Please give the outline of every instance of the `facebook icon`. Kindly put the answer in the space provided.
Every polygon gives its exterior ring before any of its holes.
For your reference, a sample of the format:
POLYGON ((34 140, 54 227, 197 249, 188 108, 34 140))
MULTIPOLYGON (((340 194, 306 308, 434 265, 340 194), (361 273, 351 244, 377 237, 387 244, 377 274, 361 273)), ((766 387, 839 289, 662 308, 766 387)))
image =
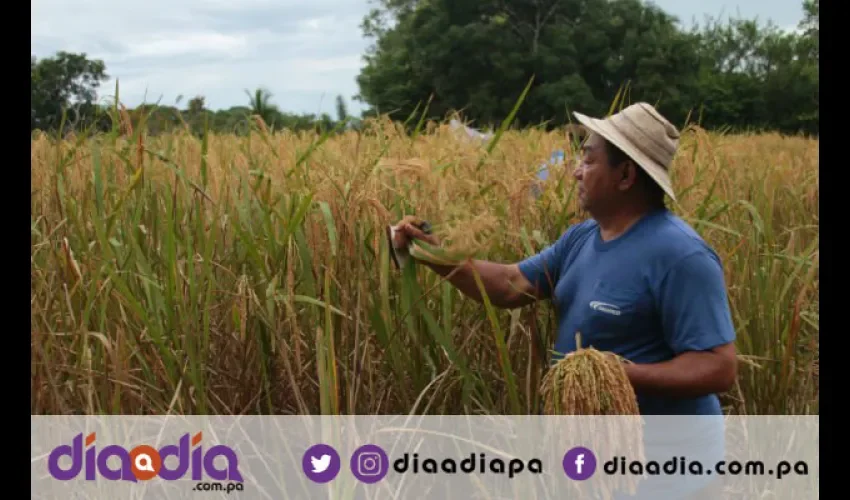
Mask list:
POLYGON ((563 462, 563 467, 566 474, 569 478, 578 481, 586 480, 594 474, 596 467, 596 457, 589 449, 582 447, 576 447, 571 449, 564 455, 563 462))

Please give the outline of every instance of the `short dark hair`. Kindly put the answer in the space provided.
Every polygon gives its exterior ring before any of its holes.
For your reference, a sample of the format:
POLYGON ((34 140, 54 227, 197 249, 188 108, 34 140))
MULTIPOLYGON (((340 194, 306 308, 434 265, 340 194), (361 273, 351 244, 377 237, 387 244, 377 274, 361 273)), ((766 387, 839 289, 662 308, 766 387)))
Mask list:
POLYGON ((663 205, 665 193, 664 191, 653 178, 630 157, 614 144, 607 140, 603 139, 609 164, 612 168, 626 161, 631 161, 635 164, 637 173, 637 182, 643 185, 647 192, 652 202, 659 205, 663 205))

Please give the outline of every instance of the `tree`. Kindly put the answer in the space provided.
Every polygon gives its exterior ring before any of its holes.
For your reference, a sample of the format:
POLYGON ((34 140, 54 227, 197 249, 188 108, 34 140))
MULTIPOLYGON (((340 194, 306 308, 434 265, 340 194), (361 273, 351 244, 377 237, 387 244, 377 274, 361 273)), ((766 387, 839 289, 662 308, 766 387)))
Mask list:
POLYGON ((252 114, 261 117, 267 126, 272 127, 277 123, 280 113, 277 107, 271 103, 272 93, 265 89, 257 88, 252 95, 248 90, 245 91, 249 98, 249 104, 252 114))
POLYGON ((361 99, 381 112, 398 111, 398 116, 405 118, 432 96, 428 118, 439 118, 452 111, 461 110, 481 126, 497 125, 511 110, 525 85, 533 75, 535 83, 516 119, 525 124, 548 121, 555 125, 566 123, 574 109, 593 114, 606 114, 612 98, 624 83, 632 82, 632 98, 659 101, 668 112, 683 115, 683 104, 693 92, 699 62, 694 38, 676 30, 674 19, 656 7, 633 0, 542 0, 531 2, 519 0, 433 0, 429 2, 401 2, 372 13, 364 22, 364 32, 375 39, 358 79, 361 99), (386 17, 396 21, 392 28, 384 21, 386 17))
POLYGON ((35 55, 31 55, 31 130, 52 130, 60 125, 64 113, 70 114, 67 119, 79 125, 89 124, 93 121, 96 110, 97 91, 101 82, 107 79, 104 62, 100 60, 89 60, 85 53, 77 54, 62 51, 57 53, 54 57, 37 60, 35 55))
POLYGON ((811 39, 805 34, 783 32, 770 23, 762 27, 753 20, 733 19, 723 26, 712 20, 702 31, 700 53, 703 58, 698 99, 701 109, 702 125, 708 128, 730 126, 734 129, 771 129, 789 133, 818 133, 818 80, 817 59, 813 57, 811 39))
POLYGON ((205 96, 196 96, 189 101, 188 106, 188 111, 190 115, 199 115, 204 111, 205 107, 205 96))
POLYGON ((515 119, 520 126, 545 122, 557 126, 573 120, 572 111, 595 115, 606 115, 615 96, 625 87, 624 103, 646 101, 654 104, 673 122, 684 126, 686 118, 701 118, 703 127, 770 128, 791 132, 817 130, 818 103, 817 46, 819 0, 803 0, 807 15, 801 27, 805 34, 788 34, 749 20, 732 20, 727 24, 711 23, 701 30, 684 31, 677 24, 677 20, 654 5, 637 0, 381 0, 361 24, 365 35, 374 40, 364 57, 366 63, 357 78, 360 91, 357 98, 373 108, 364 114, 388 113, 403 121, 429 103, 427 119, 440 119, 457 110, 480 127, 497 126, 511 111, 522 90, 533 75, 534 83, 515 119))
POLYGON ((807 55, 815 60, 819 62, 819 0, 804 0, 803 7, 805 14, 804 19, 800 22, 798 27, 803 31, 803 36, 806 41, 808 50, 807 55))
POLYGON ((341 95, 337 95, 336 100, 336 106, 337 118, 339 122, 345 121, 348 117, 348 113, 346 105, 344 100, 341 95))

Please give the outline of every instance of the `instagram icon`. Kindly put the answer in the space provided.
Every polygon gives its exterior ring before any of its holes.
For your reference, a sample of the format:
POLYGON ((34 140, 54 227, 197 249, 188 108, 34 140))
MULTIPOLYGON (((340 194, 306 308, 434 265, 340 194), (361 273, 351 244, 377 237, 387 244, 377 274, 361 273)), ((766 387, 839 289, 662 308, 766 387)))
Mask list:
POLYGON ((385 451, 381 448, 377 446, 368 444, 360 447, 352 454, 350 462, 350 468, 355 477, 362 482, 370 484, 375 483, 383 479, 389 471, 389 460, 385 451))

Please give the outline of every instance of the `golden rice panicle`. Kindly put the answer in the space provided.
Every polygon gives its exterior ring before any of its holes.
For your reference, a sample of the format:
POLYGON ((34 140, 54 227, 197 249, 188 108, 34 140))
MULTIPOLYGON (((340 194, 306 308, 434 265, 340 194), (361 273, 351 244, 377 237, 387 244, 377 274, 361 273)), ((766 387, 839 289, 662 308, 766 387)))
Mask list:
POLYGON ((621 357, 614 353, 600 351, 591 347, 582 349, 579 342, 579 348, 558 361, 545 375, 541 383, 541 392, 545 400, 544 412, 549 415, 640 415, 635 392, 627 376, 621 357))
MULTIPOLYGON (((558 439, 568 439, 562 446, 569 447, 575 445, 573 441, 577 439, 600 455, 633 457, 639 460, 643 457, 643 441, 642 422, 635 393, 626 373, 623 359, 614 353, 600 351, 592 347, 582 348, 578 341, 579 348, 558 361, 547 373, 541 382, 540 391, 544 401, 544 415, 580 416, 581 417, 557 422, 558 430, 554 432, 558 439)), ((605 498, 609 498, 613 490, 626 491, 635 494, 638 478, 633 476, 623 476, 614 481, 593 486, 604 490, 595 492, 605 498)), ((586 486, 582 486, 578 493, 584 495, 586 486)))

